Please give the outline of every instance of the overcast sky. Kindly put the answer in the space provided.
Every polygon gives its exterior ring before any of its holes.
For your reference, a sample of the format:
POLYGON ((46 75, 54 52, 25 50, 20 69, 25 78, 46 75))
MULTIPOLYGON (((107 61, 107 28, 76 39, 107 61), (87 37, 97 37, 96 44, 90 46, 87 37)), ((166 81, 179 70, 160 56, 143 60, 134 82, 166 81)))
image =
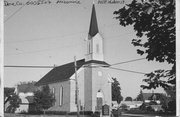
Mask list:
MULTIPOLYGON (((79 0, 81 4, 55 4, 56 0, 50 0, 54 3, 42 5, 25 5, 24 7, 20 6, 8 6, 4 7, 4 15, 5 20, 4 27, 4 42, 5 40, 4 48, 5 52, 4 61, 5 59, 4 65, 37 65, 46 66, 60 65, 68 63, 73 61, 73 57, 76 56, 77 60, 85 58, 86 51, 85 48, 85 40, 87 37, 89 28, 91 12, 92 8, 92 0, 79 0), (18 10, 18 11, 14 16, 12 14, 18 10), (22 8, 19 10, 17 9, 22 8)), ((123 7, 125 4, 107 4, 97 4, 98 0, 95 1, 96 12, 98 23, 100 33, 104 39, 104 58, 107 63, 111 64, 142 58, 146 56, 141 56, 136 53, 136 48, 131 44, 131 40, 136 37, 132 27, 123 27, 118 24, 119 22, 114 17, 113 12, 118 9, 123 7)), ((4 85, 7 87, 12 87, 21 81, 37 81, 42 78, 45 74, 52 69, 16 68, 5 68, 4 79, 4 85)), ((120 83, 122 90, 122 94, 124 98, 127 96, 131 96, 134 98, 137 96, 140 90, 140 85, 143 84, 142 79, 147 78, 142 74, 134 73, 118 70, 109 69, 109 74, 113 77, 117 78, 120 83)), ((172 66, 165 63, 149 62, 146 60, 142 60, 139 61, 112 66, 117 68, 140 72, 147 73, 160 68, 164 69, 168 69, 172 66)), ((160 89, 154 92, 163 91, 160 89)), ((127 4, 129 0, 125 0, 127 4)), ((24 0, 19 2, 25 2, 24 0)), ((15 1, 13 0, 7 0, 10 1, 15 1)), ((121 1, 123 0, 116 0, 121 1)))

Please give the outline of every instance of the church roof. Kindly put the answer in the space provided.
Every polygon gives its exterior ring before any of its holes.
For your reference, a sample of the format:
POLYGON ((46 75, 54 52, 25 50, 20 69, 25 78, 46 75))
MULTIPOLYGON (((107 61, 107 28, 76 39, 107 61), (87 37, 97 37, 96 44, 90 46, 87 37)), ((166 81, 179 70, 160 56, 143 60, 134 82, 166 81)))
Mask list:
MULTIPOLYGON (((75 72, 74 66, 74 62, 70 62, 72 63, 63 64, 65 65, 59 66, 54 68, 50 71, 36 83, 37 86, 44 85, 52 83, 60 82, 64 81, 69 80, 69 79, 75 72)), ((77 63, 77 70, 83 66, 84 65, 92 63, 106 65, 106 66, 110 64, 105 63, 107 62, 94 60, 86 61, 85 63, 85 59, 80 59, 82 60, 78 60, 77 63)))
POLYGON ((94 60, 90 60, 90 61, 85 62, 85 64, 95 63, 96 64, 101 64, 105 66, 109 66, 109 64, 103 61, 94 60))
POLYGON ((99 32, 98 29, 98 25, 96 15, 95 6, 93 3, 92 10, 91 19, 90 23, 89 34, 92 38, 94 36, 99 32))
MULTIPOLYGON (((46 84, 58 82, 68 80, 75 72, 74 66, 74 62, 70 62, 72 63, 63 64, 65 65, 59 66, 54 68, 49 72, 41 79, 35 84, 37 85, 44 85, 46 84)), ((77 63, 77 70, 84 64, 85 60, 86 59, 81 59, 83 60, 78 60, 77 63)))

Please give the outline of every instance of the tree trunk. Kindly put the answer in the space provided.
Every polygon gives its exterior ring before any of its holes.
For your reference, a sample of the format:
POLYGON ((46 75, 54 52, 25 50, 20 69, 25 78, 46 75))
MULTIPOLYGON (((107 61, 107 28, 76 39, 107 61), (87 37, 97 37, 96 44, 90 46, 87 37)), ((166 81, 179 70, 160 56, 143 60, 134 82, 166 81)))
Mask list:
POLYGON ((45 116, 45 109, 43 109, 43 113, 45 116))

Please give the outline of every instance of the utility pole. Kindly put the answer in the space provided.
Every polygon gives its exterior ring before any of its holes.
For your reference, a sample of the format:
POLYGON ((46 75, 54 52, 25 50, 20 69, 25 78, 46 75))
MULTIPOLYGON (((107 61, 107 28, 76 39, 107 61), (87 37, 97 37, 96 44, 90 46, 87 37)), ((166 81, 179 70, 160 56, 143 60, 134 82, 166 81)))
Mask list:
POLYGON ((78 87, 77 74, 77 69, 76 56, 74 56, 74 60, 75 72, 75 77, 76 89, 75 94, 76 92, 75 97, 75 99, 77 107, 77 117, 80 117, 79 112, 79 92, 78 87))

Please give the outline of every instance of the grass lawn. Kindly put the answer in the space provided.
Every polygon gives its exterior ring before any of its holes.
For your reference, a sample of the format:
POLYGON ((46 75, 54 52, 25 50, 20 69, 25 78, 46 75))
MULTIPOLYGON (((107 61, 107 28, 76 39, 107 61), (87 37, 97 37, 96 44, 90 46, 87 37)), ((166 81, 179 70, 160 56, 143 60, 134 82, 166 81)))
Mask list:
MULTIPOLYGON (((5 112, 4 117, 77 117, 77 115, 32 115, 20 114, 16 114, 6 113, 5 112)), ((80 117, 89 117, 91 116, 84 115, 80 115, 80 117)))
POLYGON ((68 117, 65 115, 32 115, 18 114, 14 114, 6 113, 5 112, 4 117, 68 117))

